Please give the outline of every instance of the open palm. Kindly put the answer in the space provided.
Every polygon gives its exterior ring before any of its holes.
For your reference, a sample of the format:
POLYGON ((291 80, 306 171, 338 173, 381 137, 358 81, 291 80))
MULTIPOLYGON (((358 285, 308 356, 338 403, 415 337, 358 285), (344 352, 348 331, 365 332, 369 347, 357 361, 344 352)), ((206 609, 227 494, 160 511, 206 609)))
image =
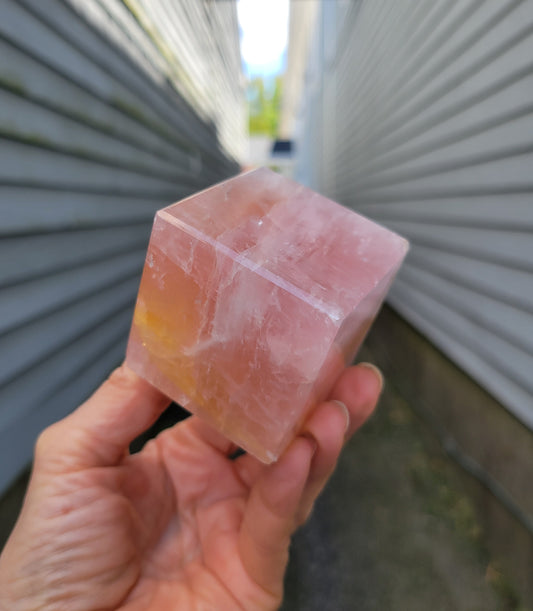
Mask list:
POLYGON ((95 609, 233 610, 262 611, 279 607, 291 534, 308 517, 314 501, 333 470, 345 439, 363 423, 376 404, 382 382, 370 365, 347 369, 336 384, 331 400, 316 407, 303 430, 276 464, 266 466, 247 454, 231 460, 235 447, 195 416, 161 433, 137 454, 128 454, 129 443, 156 420, 169 401, 123 365, 80 409, 43 432, 37 444, 33 474, 21 515, 0 559, 0 609, 67 609, 71 611, 95 609))

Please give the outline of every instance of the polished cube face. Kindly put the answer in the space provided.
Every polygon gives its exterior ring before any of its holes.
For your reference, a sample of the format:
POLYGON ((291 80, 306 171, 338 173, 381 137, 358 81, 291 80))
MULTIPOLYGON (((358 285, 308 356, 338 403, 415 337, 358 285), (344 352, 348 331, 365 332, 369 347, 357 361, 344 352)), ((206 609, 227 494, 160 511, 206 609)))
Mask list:
POLYGON ((176 402, 208 422, 242 448, 268 463, 276 459, 295 436, 312 407, 325 398, 343 367, 353 359, 407 251, 407 242, 401 237, 310 190, 268 170, 262 169, 240 175, 160 211, 156 215, 137 301, 127 353, 129 366, 176 402))

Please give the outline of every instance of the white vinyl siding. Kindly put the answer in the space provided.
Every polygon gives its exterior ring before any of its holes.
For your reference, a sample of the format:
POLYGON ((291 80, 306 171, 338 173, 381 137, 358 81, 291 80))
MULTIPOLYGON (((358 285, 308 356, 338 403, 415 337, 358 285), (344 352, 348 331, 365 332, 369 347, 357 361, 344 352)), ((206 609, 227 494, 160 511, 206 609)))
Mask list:
POLYGON ((522 0, 400 0, 366 0, 348 3, 340 1, 324 3, 307 76, 307 93, 302 103, 297 176, 331 197, 403 234, 411 243, 411 251, 390 295, 390 304, 531 429, 533 425, 533 3, 522 0))

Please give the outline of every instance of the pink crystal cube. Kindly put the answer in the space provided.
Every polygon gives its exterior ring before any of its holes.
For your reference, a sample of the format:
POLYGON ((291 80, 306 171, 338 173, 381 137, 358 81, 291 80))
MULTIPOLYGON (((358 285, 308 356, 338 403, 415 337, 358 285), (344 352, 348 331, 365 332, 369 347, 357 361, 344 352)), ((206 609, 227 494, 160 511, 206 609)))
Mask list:
POLYGON ((127 352, 127 363, 133 370, 191 412, 203 418, 238 445, 267 463, 275 460, 288 445, 315 404, 327 397, 337 376, 354 357, 409 247, 405 239, 328 199, 267 169, 260 169, 233 178, 159 211, 156 215, 139 292, 127 352))

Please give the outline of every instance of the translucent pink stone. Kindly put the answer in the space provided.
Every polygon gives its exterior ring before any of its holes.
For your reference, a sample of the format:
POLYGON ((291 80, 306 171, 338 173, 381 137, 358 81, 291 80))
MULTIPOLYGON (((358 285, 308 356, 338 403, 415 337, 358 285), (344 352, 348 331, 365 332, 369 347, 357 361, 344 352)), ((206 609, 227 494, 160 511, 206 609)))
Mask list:
POLYGON ((406 240, 326 198, 269 170, 262 169, 243 174, 159 211, 156 215, 137 301, 127 353, 129 366, 172 399, 208 422, 242 448, 268 463, 276 459, 290 442, 315 404, 327 397, 341 369, 353 359, 408 249, 406 240))

